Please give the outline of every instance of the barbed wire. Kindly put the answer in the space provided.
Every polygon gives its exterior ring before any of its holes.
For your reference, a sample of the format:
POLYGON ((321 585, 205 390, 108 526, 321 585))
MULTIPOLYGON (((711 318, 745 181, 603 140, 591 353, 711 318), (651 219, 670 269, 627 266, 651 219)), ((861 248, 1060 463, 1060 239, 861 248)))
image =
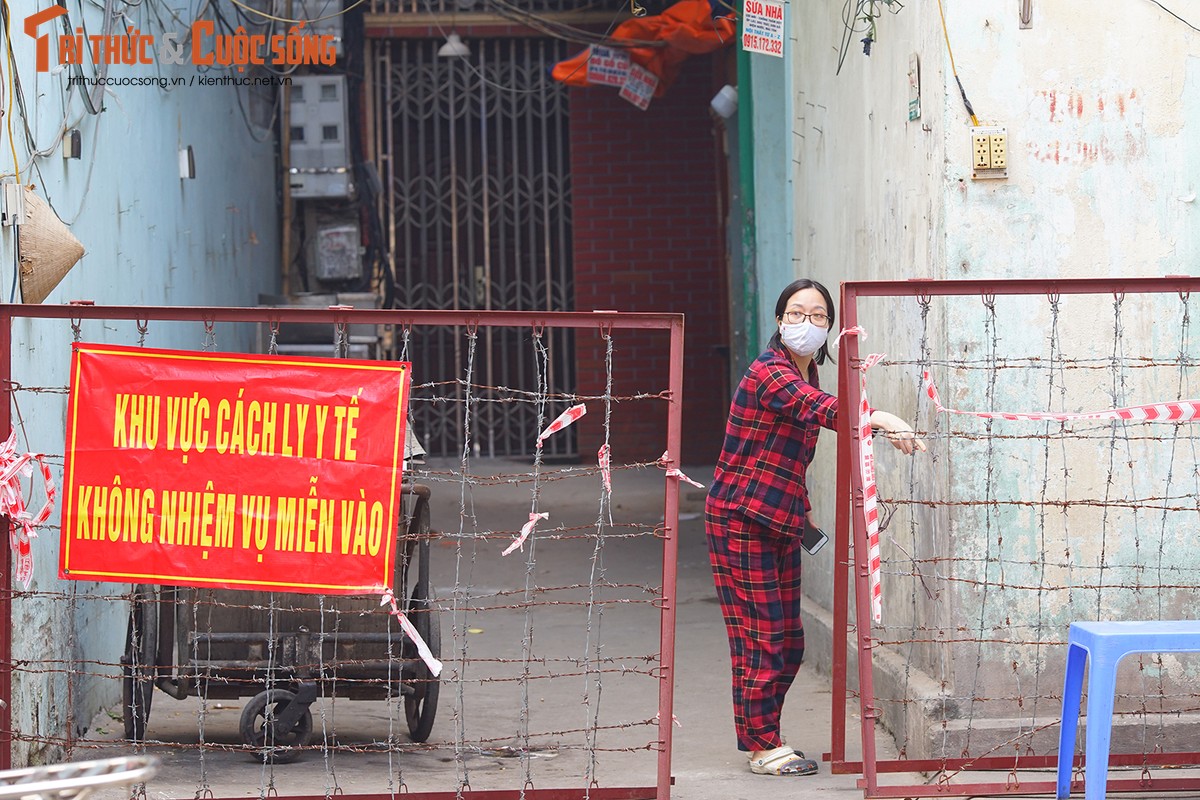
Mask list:
MULTIPOLYGON (((1086 319, 1066 314, 1058 298, 1028 298, 1018 327, 993 298, 918 298, 910 325, 892 326, 897 335, 877 346, 892 353, 867 372, 873 404, 889 408, 897 402, 885 393, 897 389, 929 451, 926 459, 902 460, 887 448, 876 448, 883 561, 884 619, 862 633, 851 616, 847 629, 854 636, 866 634, 876 673, 873 696, 862 698, 873 729, 894 733, 900 759, 929 759, 945 766, 929 780, 951 797, 958 791, 951 783, 980 759, 1007 753, 1018 766, 1030 756, 1053 756, 1057 741, 1046 732, 1059 724, 1067 632, 1070 622, 1091 619, 1170 619, 1186 617, 1200 579, 1200 563, 1189 547, 1200 511, 1199 428, 1195 421, 1140 423, 1120 420, 1008 421, 970 414, 1031 412, 1080 413, 1139 404, 1186 402, 1197 388, 1191 378, 1200 359, 1187 297, 1157 305, 1150 324, 1141 296, 1115 295, 1089 307, 1086 319), (930 370, 947 404, 960 414, 941 413, 927 395, 921 373, 930 370)), ((1173 653, 1130 656, 1117 687, 1115 724, 1129 729, 1112 751, 1137 756, 1146 770, 1179 745, 1180 715, 1195 712, 1199 696, 1188 680, 1200 657, 1173 653)), ((871 334, 871 315, 860 304, 857 319, 871 334)))
MULTIPOLYGON (((322 775, 327 798, 350 791, 344 758, 387 753, 386 773, 377 777, 390 796, 437 786, 461 794, 469 789, 478 757, 511 758, 519 786, 546 785, 538 750, 577 754, 590 787, 602 784, 601 754, 639 754, 644 783, 654 783, 659 746, 656 704, 633 711, 635 698, 658 697, 652 688, 665 679, 661 652, 630 633, 656 629, 666 598, 660 583, 605 566, 602 555, 607 547, 641 547, 638 568, 670 530, 661 517, 638 521, 625 511, 614 521, 602 477, 644 476, 666 484, 659 460, 615 459, 603 468, 585 455, 580 463, 479 459, 472 445, 488 407, 519 405, 532 409, 539 429, 567 403, 604 404, 604 441, 608 443, 614 422, 675 400, 667 389, 614 392, 613 330, 602 332, 608 353, 603 391, 579 392, 563 384, 552 351, 556 346, 536 334, 526 340, 536 386, 476 379, 484 332, 466 329, 457 377, 412 383, 408 423, 433 405, 442 418, 456 418, 462 447, 456 459, 406 464, 405 481, 426 485, 437 499, 457 499, 457 525, 450 514, 415 532, 409 529, 414 507, 406 494, 399 534, 406 543, 399 551, 397 599, 413 602, 422 579, 430 615, 442 615, 448 630, 441 678, 425 673, 407 637, 374 598, 196 589, 142 591, 139 587, 45 581, 1 592, 19 617, 34 617, 38 608, 71 607, 71 618, 89 619, 138 612, 175 627, 169 666, 142 661, 155 647, 129 652, 129 642, 110 642, 102 653, 93 640, 75 637, 69 650, 19 651, 8 665, 16 682, 41 682, 73 691, 118 683, 136 674, 160 683, 153 706, 135 692, 131 708, 109 707, 108 722, 94 730, 73 720, 67 732, 45 720, 14 718, 13 741, 45 753, 67 747, 79 754, 114 747, 166 754, 177 772, 185 763, 198 800, 212 796, 227 754, 249 754, 260 800, 284 793, 288 774, 277 768, 277 758, 304 754, 322 775), (498 581, 490 577, 518 530, 479 511, 477 489, 502 493, 505 506, 551 512, 524 545, 522 578, 498 581), (286 745, 272 723, 283 707, 260 697, 288 697, 304 680, 318 684, 320 696, 311 708, 312 737, 303 745, 286 745), (442 692, 437 724, 426 741, 413 741, 412 699, 434 687, 442 692), (547 493, 578 487, 602 509, 595 522, 562 512, 547 493), (159 688, 181 695, 194 729, 179 739, 156 729, 155 719, 176 702, 159 688), (130 712, 147 720, 135 743, 98 732, 130 712), (436 752, 446 763, 445 773, 435 777, 405 768, 404 755, 436 752), (262 708, 251 721, 258 739, 233 744, 230 711, 262 708), (546 556, 571 547, 572 573, 549 577, 546 556), (365 733, 357 724, 369 703, 380 730, 365 733), (429 548, 431 576, 418 577, 418 548, 429 548), (546 634, 550 618, 570 627, 570 635, 546 634), (599 703, 605 687, 617 687, 616 698, 599 703), (568 710, 583 700, 583 718, 568 710), (498 706, 499 695, 517 701, 498 706)), ((68 386, 16 379, 7 384, 11 397, 42 396, 49 403, 69 394, 68 386)), ((414 340, 406 327, 396 333, 396 355, 407 361, 414 340)), ((137 331, 136 343, 152 348, 169 324, 137 331)), ((216 325, 207 321, 197 350, 217 351, 216 325)), ((632 780, 625 760, 609 777, 619 784, 632 780)), ((47 461, 61 472, 66 457, 52 452, 47 461)), ((45 525, 44 541, 62 533, 59 524, 45 525)), ((346 330, 342 329, 335 348, 344 354, 346 330)))

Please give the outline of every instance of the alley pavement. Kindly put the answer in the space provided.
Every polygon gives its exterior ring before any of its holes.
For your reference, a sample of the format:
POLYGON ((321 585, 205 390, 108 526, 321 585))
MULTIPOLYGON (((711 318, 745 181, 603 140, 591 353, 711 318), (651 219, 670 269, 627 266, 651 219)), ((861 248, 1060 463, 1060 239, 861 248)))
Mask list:
MULTIPOLYGON (((471 789, 512 789, 577 787, 586 769, 594 769, 600 786, 646 786, 654 783, 655 757, 650 751, 600 752, 590 767, 586 752, 548 745, 536 747, 527 763, 515 757, 518 740, 496 740, 456 756, 451 746, 462 724, 467 732, 512 731, 526 713, 532 730, 570 729, 580 713, 580 700, 568 694, 558 697, 549 682, 530 681, 524 694, 516 694, 518 683, 474 681, 471 673, 459 688, 445 680, 452 670, 454 619, 443 612, 443 659, 448 661, 431 743, 444 743, 432 749, 413 748, 404 736, 403 715, 385 701, 318 701, 313 707, 315 731, 333 731, 337 743, 395 741, 412 748, 390 753, 364 746, 361 752, 307 752, 294 763, 270 766, 258 763, 246 752, 196 749, 201 718, 205 742, 237 745, 239 711, 249 699, 213 701, 176 700, 156 691, 147 731, 149 752, 163 759, 159 774, 146 786, 149 798, 183 798, 211 792, 214 797, 346 793, 390 793, 402 782, 408 791, 453 791, 466 768, 471 789)), ((834 775, 821 756, 830 750, 831 678, 805 665, 789 693, 782 728, 788 744, 820 762, 818 775, 781 777, 753 775, 733 735, 728 644, 712 581, 703 528, 703 491, 682 485, 678 562, 673 796, 682 800, 747 800, 771 793, 802 797, 861 798, 857 775, 834 775)), ((528 461, 474 460, 471 473, 486 477, 472 486, 459 482, 453 461, 430 460, 423 480, 433 487, 433 529, 449 534, 431 549, 435 588, 444 608, 457 587, 469 584, 479 596, 520 589, 530 577, 540 586, 588 582, 584 570, 591 541, 542 544, 535 562, 496 556, 503 543, 491 541, 465 558, 459 531, 517 531, 530 512, 531 487, 526 479, 493 477, 529 475, 528 461)), ((612 521, 634 520, 651 528, 662 522, 664 472, 653 469, 616 470, 613 479, 612 521)), ((581 528, 597 518, 598 480, 594 474, 575 478, 547 481, 538 487, 538 507, 552 514, 548 523, 581 528)), ((655 586, 660 583, 662 542, 657 537, 643 536, 605 545, 605 578, 614 583, 655 586)), ((658 611, 653 605, 630 603, 629 613, 617 606, 604 618, 605 652, 658 652, 658 611)), ((480 615, 460 624, 470 638, 471 655, 517 656, 529 622, 521 613, 480 615)), ((657 710, 657 680, 604 676, 604 702, 612 720, 645 721, 657 710)), ((539 606, 535 634, 546 647, 578 633, 579 602, 539 606)), ((76 759, 131 752, 120 740, 121 725, 117 708, 94 721, 92 734, 111 744, 75 753, 76 759)), ((654 726, 631 724, 630 729, 596 734, 600 747, 652 740, 654 726)), ((852 706, 847 716, 848 758, 858 757, 859 718, 852 706)), ((686 470, 703 484, 711 478, 711 467, 686 470)), ((109 789, 98 796, 117 798, 122 793, 109 789)), ((880 746, 885 754, 891 745, 881 734, 880 746)))

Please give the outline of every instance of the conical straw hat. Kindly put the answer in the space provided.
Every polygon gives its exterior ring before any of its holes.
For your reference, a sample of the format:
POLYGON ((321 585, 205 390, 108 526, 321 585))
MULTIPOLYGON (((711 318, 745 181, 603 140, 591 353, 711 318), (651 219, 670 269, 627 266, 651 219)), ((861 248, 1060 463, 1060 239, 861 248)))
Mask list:
POLYGON ((44 200, 34 193, 31 187, 24 187, 24 218, 18 229, 20 281, 23 303, 41 303, 84 254, 85 249, 44 200))

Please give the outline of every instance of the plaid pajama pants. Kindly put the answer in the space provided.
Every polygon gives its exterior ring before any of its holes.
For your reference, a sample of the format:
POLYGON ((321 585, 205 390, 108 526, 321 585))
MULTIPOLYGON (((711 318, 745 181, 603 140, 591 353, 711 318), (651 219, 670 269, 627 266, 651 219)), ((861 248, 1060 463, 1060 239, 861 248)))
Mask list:
POLYGON ((732 664, 734 721, 739 750, 767 750, 781 746, 780 721, 785 695, 799 669, 804 651, 804 632, 800 614, 801 592, 801 549, 799 536, 782 535, 732 509, 724 509, 706 504, 705 521, 714 578, 729 637, 732 664))

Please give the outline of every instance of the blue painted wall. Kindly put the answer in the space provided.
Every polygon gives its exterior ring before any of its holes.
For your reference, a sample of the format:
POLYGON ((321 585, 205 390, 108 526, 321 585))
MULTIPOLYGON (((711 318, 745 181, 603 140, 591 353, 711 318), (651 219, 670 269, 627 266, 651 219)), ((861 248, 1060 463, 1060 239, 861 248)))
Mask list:
MULTIPOLYGON (((787 39, 783 58, 759 54, 751 54, 755 146, 754 151, 757 266, 760 350, 775 329, 774 306, 778 294, 785 285, 804 272, 793 261, 793 184, 791 146, 792 105, 790 48, 796 43, 787 39)), ((785 8, 785 15, 796 13, 789 3, 785 8)))
MULTIPOLYGON (((270 106, 255 106, 246 87, 185 85, 167 89, 151 85, 114 85, 104 93, 102 114, 86 113, 77 87, 68 87, 69 71, 36 72, 34 40, 20 32, 24 17, 49 3, 17 2, 13 10, 13 45, 27 113, 13 105, 14 145, 23 183, 36 185, 88 252, 45 301, 52 305, 83 297, 105 304, 254 305, 260 292, 277 292, 279 267, 277 184, 272 130, 248 124, 239 106, 270 124, 270 106), (81 131, 82 159, 63 160, 59 144, 63 127, 81 131), (196 178, 180 179, 178 151, 189 144, 195 152, 196 178), (27 123, 35 156, 20 129, 27 123)), ((73 620, 62 597, 18 598, 14 605, 15 658, 45 658, 47 643, 57 644, 56 656, 79 660, 79 672, 113 674, 124 642, 127 606, 121 602, 88 602, 87 595, 118 595, 129 586, 64 582, 57 579, 58 511, 33 544, 35 563, 34 592, 78 594, 73 620)), ((14 689, 14 728, 43 735, 63 735, 69 713, 79 731, 99 708, 119 701, 119 681, 82 678, 73 685, 69 709, 63 673, 42 674, 18 672, 14 689)), ((72 334, 68 323, 23 320, 13 325, 13 379, 26 386, 65 387, 72 334)), ((56 393, 17 392, 22 446, 49 453, 60 480, 64 437, 65 395, 56 393)), ((153 324, 146 335, 146 346, 198 349, 205 339, 202 324, 153 324)), ((122 7, 126 16, 117 23, 155 34, 183 27, 158 3, 122 7)), ((110 79, 184 78, 187 83, 200 74, 193 65, 112 66, 110 79)), ((132 323, 83 324, 83 340, 136 344, 138 335, 132 323)), ((7 227, 0 234, 4 299, 8 301, 14 274, 14 235, 7 227)), ((92 4, 71 4, 70 23, 98 33, 103 24, 103 10, 92 4)), ((252 346, 251 329, 216 328, 217 349, 238 350, 252 346)), ((13 180, 14 157, 4 128, 0 170, 13 180)), ((20 743, 14 763, 42 758, 37 745, 20 743)), ((172 0, 165 5, 185 21, 193 13, 187 4, 172 0)))

